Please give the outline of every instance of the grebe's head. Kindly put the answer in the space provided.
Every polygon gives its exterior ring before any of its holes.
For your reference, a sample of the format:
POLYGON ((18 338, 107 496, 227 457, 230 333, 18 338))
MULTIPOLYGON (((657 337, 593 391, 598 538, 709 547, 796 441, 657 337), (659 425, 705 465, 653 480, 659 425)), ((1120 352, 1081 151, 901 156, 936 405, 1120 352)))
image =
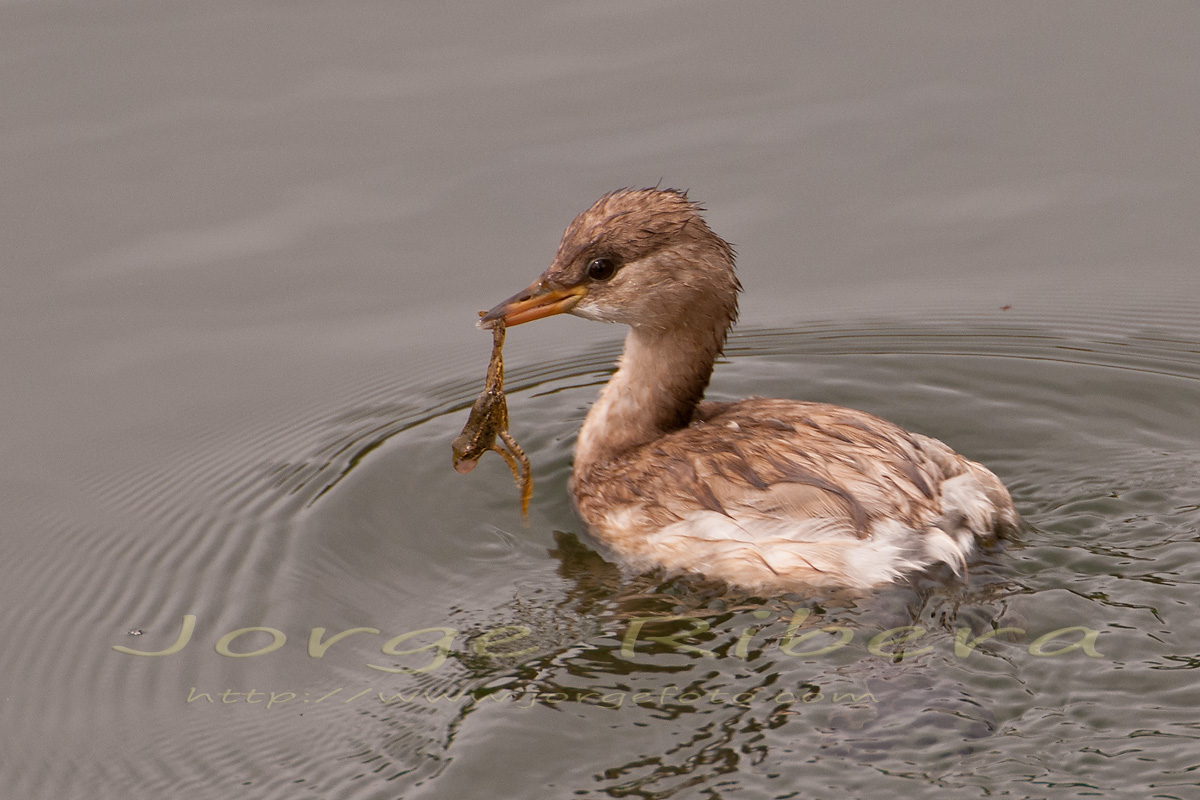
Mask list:
POLYGON ((484 327, 501 318, 510 326, 561 313, 607 322, 618 322, 649 331, 666 331, 681 327, 709 326, 716 322, 727 328, 736 316, 739 284, 734 272, 734 249, 711 230, 700 215, 701 207, 689 200, 684 192, 656 188, 636 190, 624 189, 606 195, 576 217, 566 230, 551 266, 527 288, 487 312, 479 322, 484 327))

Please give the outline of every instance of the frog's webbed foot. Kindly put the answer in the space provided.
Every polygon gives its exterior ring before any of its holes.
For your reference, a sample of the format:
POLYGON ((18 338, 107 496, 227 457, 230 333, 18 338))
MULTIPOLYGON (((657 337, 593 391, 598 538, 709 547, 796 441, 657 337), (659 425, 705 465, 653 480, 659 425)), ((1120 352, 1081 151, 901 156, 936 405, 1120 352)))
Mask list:
POLYGON ((494 448, 504 457, 513 473, 514 479, 521 491, 521 509, 523 518, 527 518, 529 505, 533 491, 533 483, 530 463, 528 458, 520 446, 507 430, 501 430, 496 433, 507 449, 506 451, 498 446, 494 448))

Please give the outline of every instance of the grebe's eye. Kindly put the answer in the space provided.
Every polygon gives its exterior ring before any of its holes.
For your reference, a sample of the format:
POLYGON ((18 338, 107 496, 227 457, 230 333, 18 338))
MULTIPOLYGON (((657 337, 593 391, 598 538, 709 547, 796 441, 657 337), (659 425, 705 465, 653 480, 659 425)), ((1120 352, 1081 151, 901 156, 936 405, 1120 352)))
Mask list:
POLYGON ((587 274, 590 279, 594 281, 606 281, 613 277, 618 268, 618 264, 616 260, 608 257, 600 257, 590 261, 587 266, 587 274))

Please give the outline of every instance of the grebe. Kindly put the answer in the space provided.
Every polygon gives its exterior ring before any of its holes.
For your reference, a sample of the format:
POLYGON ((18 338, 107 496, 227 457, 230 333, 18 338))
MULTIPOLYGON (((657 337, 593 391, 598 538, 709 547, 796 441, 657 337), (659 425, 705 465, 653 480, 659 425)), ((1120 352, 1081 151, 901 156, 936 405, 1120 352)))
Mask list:
POLYGON ((1008 491, 992 471, 957 454, 940 441, 905 430, 865 412, 819 403, 753 397, 734 402, 704 402, 703 395, 738 310, 733 248, 711 230, 683 191, 656 189, 619 190, 601 198, 567 227, 551 266, 527 288, 487 312, 478 323, 484 328, 501 319, 508 327, 560 313, 631 326, 618 367, 587 414, 576 444, 570 488, 576 509, 597 541, 628 569, 695 573, 749 590, 784 591, 811 585, 869 588, 942 561, 965 577, 966 561, 976 548, 1020 524, 1008 491))

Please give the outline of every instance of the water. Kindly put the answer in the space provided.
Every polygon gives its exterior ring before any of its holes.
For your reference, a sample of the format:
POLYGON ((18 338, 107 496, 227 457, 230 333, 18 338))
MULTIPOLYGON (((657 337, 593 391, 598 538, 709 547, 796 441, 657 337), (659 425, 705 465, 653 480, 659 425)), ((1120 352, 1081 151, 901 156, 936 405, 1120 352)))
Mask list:
POLYGON ((5 73, 0 150, 7 227, 0 323, 5 464, 0 469, 2 775, 11 797, 976 797, 1195 796, 1200 552, 1200 336, 1195 328, 1200 170, 1192 121, 1200 20, 1190 7, 1033 6, 1006 17, 954 6, 735 8, 715 4, 387 6, 207 2, 176 8, 117 3, 0 5, 5 73), (506 465, 490 454, 466 477, 450 469, 450 446, 482 381, 491 337, 472 328, 474 313, 519 289, 544 267, 568 218, 608 188, 658 182, 692 187, 715 229, 739 244, 744 315, 709 392, 718 400, 756 394, 844 403, 941 439, 993 469, 1011 489, 1029 529, 974 564, 967 585, 936 574, 871 592, 745 597, 693 580, 625 579, 589 549, 565 490, 575 432, 620 348, 619 330, 565 318, 512 329, 506 348, 512 429, 535 465, 535 495, 527 525, 506 465))

